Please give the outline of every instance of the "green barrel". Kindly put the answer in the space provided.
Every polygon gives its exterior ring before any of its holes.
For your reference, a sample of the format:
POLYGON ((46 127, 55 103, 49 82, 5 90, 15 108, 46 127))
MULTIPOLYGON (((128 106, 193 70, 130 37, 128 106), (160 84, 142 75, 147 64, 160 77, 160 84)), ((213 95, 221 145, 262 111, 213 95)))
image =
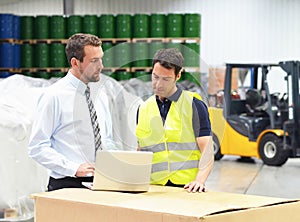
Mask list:
POLYGON ((49 49, 49 45, 45 43, 39 43, 35 45, 35 67, 44 68, 49 67, 49 60, 50 56, 49 49))
POLYGON ((183 45, 183 49, 184 63, 185 67, 199 67, 200 65, 200 44, 198 43, 186 43, 183 45))
POLYGON ((119 43, 114 46, 114 50, 115 60, 114 60, 116 68, 117 67, 130 67, 131 61, 132 63, 131 54, 131 44, 129 43, 119 43))
POLYGON ((117 80, 117 73, 115 72, 110 71, 107 71, 103 72, 104 74, 116 80, 117 80))
POLYGON ((184 37, 200 37, 201 25, 201 15, 199 14, 185 14, 184 16, 184 20, 183 25, 184 23, 183 29, 184 37))
POLYGON ((166 36, 166 16, 163 14, 151 14, 150 19, 150 37, 153 37, 162 38, 166 36))
POLYGON ((24 72, 22 73, 24 76, 33 77, 34 77, 34 73, 30 72, 24 72))
POLYGON ((131 20, 132 16, 128 14, 118 14, 116 17, 116 23, 115 30, 116 38, 131 38, 131 20))
POLYGON ((183 16, 180 14, 169 14, 167 15, 166 32, 166 37, 182 37, 183 35, 183 16))
POLYGON ((149 36, 149 15, 145 14, 135 14, 133 17, 133 37, 136 38, 148 38, 149 36))
POLYGON ((152 60, 155 53, 159 50, 165 48, 165 43, 161 42, 151 42, 149 46, 149 53, 150 65, 149 63, 150 67, 152 64, 152 60))
POLYGON ((51 74, 51 77, 60 78, 64 77, 66 74, 65 72, 51 72, 50 76, 51 74))
POLYGON ((113 72, 109 70, 103 70, 101 73, 107 76, 110 76, 111 78, 115 78, 116 80, 115 76, 115 72, 113 72))
POLYGON ((38 16, 36 16, 34 20, 34 38, 39 39, 48 39, 49 37, 49 18, 48 16, 40 15, 38 16))
POLYGON ((86 33, 92 34, 94 35, 98 35, 98 19, 97 15, 86 15, 84 16, 83 17, 83 32, 86 33))
POLYGON ((201 76, 200 72, 185 72, 184 75, 184 79, 194 83, 198 85, 199 87, 201 84, 201 76))
POLYGON ((74 34, 77 33, 81 33, 82 31, 82 16, 75 15, 71 15, 66 18, 67 28, 66 26, 67 32, 66 37, 68 38, 74 34))
POLYGON ((183 50, 183 45, 181 43, 173 42, 169 42, 167 43, 166 44, 166 48, 177 48, 182 54, 183 50))
POLYGON ((21 30, 19 31, 21 31, 20 35, 21 39, 26 40, 33 39, 34 21, 34 17, 32 16, 21 16, 20 19, 21 27, 20 25, 21 30))
POLYGON ((98 36, 101 38, 114 38, 115 36, 115 19, 114 15, 109 14, 106 14, 99 16, 98 21, 98 36))
POLYGON ((149 72, 143 71, 137 71, 134 73, 134 77, 139 79, 145 82, 150 81, 151 81, 151 74, 147 73, 149 72))
POLYGON ((119 71, 115 74, 117 75, 117 80, 121 81, 126 80, 128 80, 132 78, 132 73, 130 72, 123 71, 119 71))
POLYGON ((36 75, 37 78, 50 79, 51 78, 51 74, 47 72, 43 71, 39 72, 37 72, 36 75))
POLYGON ((50 67, 55 67, 62 68, 66 66, 66 65, 65 47, 66 46, 60 43, 53 43, 51 44, 50 45, 50 67))
POLYGON ((51 39, 65 39, 66 37, 66 26, 65 17, 63 16, 58 15, 54 15, 49 17, 49 29, 50 27, 49 34, 51 39))
POLYGON ((149 65, 148 43, 146 42, 135 42, 137 43, 133 43, 133 66, 136 67, 148 67, 149 65))
POLYGON ((104 54, 104 55, 102 59, 103 65, 105 67, 113 67, 114 65, 114 52, 113 43, 109 42, 104 42, 102 43, 102 47, 104 54))
POLYGON ((32 68, 34 65, 33 57, 34 53, 34 50, 33 45, 29 44, 22 44, 21 47, 21 67, 24 68, 32 68))

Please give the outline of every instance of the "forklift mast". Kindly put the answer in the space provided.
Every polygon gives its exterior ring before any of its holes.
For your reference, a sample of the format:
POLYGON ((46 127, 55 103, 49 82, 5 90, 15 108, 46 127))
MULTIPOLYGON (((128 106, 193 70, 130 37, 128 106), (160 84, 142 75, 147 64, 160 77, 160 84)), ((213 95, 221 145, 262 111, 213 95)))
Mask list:
POLYGON ((291 138, 291 145, 294 157, 295 156, 300 155, 300 129, 299 131, 300 123, 300 108, 299 91, 299 87, 300 65, 300 61, 288 61, 284 62, 280 62, 279 64, 282 69, 287 72, 290 77, 292 95, 291 93, 292 98, 291 100, 292 104, 288 104, 290 105, 291 113, 292 114, 289 118, 289 120, 285 123, 285 127, 284 128, 289 134, 291 138))

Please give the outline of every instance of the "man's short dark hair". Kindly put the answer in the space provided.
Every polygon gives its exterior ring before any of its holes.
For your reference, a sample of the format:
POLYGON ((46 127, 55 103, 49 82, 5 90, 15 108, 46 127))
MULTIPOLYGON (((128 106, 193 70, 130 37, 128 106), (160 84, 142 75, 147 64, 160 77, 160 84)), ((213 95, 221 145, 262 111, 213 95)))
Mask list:
POLYGON ((69 62, 70 65, 70 62, 73 57, 81 61, 82 62, 85 55, 84 50, 84 46, 89 45, 96 47, 103 45, 99 37, 96 36, 91 34, 79 33, 75 33, 77 34, 72 35, 68 40, 65 50, 68 62, 69 62))
POLYGON ((160 63, 164 68, 169 69, 173 69, 174 67, 175 75, 176 76, 177 76, 183 67, 184 59, 180 51, 176 48, 169 48, 167 49, 161 49, 156 52, 153 58, 152 67, 153 68, 156 63, 160 63))

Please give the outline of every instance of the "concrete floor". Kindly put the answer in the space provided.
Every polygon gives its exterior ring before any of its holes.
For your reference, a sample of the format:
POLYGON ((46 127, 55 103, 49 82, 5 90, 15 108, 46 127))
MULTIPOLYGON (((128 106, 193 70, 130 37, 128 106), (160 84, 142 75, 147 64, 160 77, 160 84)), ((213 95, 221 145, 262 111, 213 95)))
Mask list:
POLYGON ((300 159, 289 159, 282 167, 271 167, 263 164, 261 160, 253 158, 247 161, 242 161, 238 156, 225 156, 220 160, 215 162, 214 167, 207 181, 206 185, 209 190, 256 195, 296 199, 300 199, 300 159))

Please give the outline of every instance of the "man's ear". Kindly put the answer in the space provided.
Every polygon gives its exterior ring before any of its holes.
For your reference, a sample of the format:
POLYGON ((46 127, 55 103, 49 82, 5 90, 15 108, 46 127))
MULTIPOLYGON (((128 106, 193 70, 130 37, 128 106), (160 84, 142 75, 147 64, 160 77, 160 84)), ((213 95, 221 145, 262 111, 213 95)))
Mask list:
POLYGON ((72 59, 71 57, 70 65, 71 63, 71 67, 77 67, 78 65, 79 60, 77 60, 74 56, 72 59))
POLYGON ((177 81, 181 78, 181 74, 183 70, 183 67, 179 72, 177 76, 176 77, 176 81, 177 81))

